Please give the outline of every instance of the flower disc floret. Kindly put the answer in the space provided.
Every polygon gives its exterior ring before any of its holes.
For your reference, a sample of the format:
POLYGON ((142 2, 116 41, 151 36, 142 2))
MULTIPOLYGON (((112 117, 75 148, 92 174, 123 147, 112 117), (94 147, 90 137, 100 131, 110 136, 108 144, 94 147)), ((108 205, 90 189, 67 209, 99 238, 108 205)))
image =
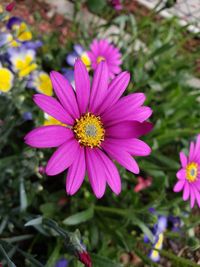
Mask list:
POLYGON ((189 163, 186 168, 186 178, 189 182, 193 182, 196 181, 198 173, 198 164, 194 162, 190 163, 189 163))
POLYGON ((101 120, 99 116, 96 116, 90 113, 86 113, 85 115, 81 116, 81 118, 76 120, 76 122, 73 128, 76 138, 81 145, 86 146, 93 148, 94 147, 99 147, 101 143, 104 139, 105 132, 102 121, 101 120))

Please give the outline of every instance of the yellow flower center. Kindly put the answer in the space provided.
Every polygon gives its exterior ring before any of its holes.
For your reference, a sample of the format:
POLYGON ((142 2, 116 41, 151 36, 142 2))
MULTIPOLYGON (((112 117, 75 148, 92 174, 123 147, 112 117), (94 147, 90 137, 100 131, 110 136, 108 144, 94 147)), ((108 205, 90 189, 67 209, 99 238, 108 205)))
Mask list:
POLYGON ((192 182, 196 181, 198 173, 198 164, 193 162, 191 163, 189 163, 186 168, 186 179, 190 182, 192 182))
POLYGON ((105 61, 105 57, 100 56, 98 57, 97 58, 97 63, 100 63, 101 61, 105 61))
POLYGON ((86 113, 86 114, 80 117, 80 119, 77 119, 75 125, 73 126, 73 130, 75 134, 76 138, 81 145, 91 147, 91 148, 95 147, 99 147, 101 143, 104 139, 105 132, 102 121, 101 121, 100 117, 94 115, 90 113, 86 113))

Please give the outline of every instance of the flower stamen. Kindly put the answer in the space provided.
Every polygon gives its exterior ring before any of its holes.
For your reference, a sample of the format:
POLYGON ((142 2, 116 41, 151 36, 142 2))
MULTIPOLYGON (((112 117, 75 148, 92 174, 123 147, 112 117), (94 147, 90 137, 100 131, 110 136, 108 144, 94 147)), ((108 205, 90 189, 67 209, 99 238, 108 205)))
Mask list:
POLYGON ((73 130, 75 134, 76 138, 81 145, 91 147, 91 148, 95 147, 99 147, 102 141, 104 140, 105 130, 103 126, 103 124, 99 116, 96 116, 88 112, 84 115, 79 118, 81 119, 77 119, 76 122, 73 127, 73 130))
POLYGON ((197 180, 198 170, 198 164, 193 162, 191 163, 189 163, 186 168, 186 178, 189 182, 193 182, 197 180))

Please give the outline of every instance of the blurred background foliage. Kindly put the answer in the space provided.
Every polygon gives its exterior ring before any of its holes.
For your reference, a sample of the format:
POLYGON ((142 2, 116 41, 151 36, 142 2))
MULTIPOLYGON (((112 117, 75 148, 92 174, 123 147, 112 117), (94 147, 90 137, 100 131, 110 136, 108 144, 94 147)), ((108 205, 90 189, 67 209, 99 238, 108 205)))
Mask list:
MULTIPOLYGON (((39 167, 45 166, 52 150, 45 151, 32 149, 26 146, 23 141, 24 135, 34 127, 42 124, 44 119, 42 114, 32 101, 33 90, 27 89, 25 81, 21 80, 16 82, 9 94, 0 94, 0 185, 1 189, 0 200, 0 253, 3 266, 54 266, 56 261, 64 255, 70 262, 69 266, 82 266, 66 249, 63 238, 39 220, 31 221, 35 218, 52 218, 65 230, 73 232, 78 228, 81 234, 82 239, 93 259, 93 266, 101 267, 140 266, 197 266, 196 262, 200 247, 199 212, 198 208, 191 210, 188 203, 183 201, 180 194, 173 193, 173 186, 176 180, 176 173, 179 167, 179 150, 187 151, 189 142, 200 132, 200 90, 188 82, 191 77, 199 74, 195 63, 199 56, 199 46, 192 43, 199 37, 187 31, 186 27, 180 27, 176 19, 163 19, 154 11, 146 12, 145 16, 141 14, 140 6, 132 11, 128 1, 124 4, 124 8, 121 12, 117 12, 105 1, 89 1, 74 1, 75 11, 72 22, 69 22, 68 35, 64 43, 60 45, 59 39, 61 33, 55 29, 51 32, 41 36, 44 45, 38 50, 37 61, 46 72, 53 70, 60 70, 66 66, 65 57, 72 50, 73 44, 81 44, 87 49, 94 38, 98 36, 101 29, 101 38, 106 30, 111 24, 120 29, 119 34, 113 33, 115 43, 121 50, 123 57, 122 69, 130 71, 132 77, 126 94, 133 92, 145 92, 147 99, 145 103, 153 108, 153 115, 150 120, 154 125, 154 130, 143 139, 153 148, 152 154, 146 158, 138 158, 142 178, 152 176, 152 185, 139 193, 133 192, 138 178, 118 165, 123 184, 122 193, 116 197, 108 188, 104 197, 98 201, 94 196, 87 180, 76 195, 72 197, 68 197, 65 192, 65 174, 52 177, 48 177, 39 172, 39 167), (151 262, 147 255, 151 246, 143 242, 144 233, 152 240, 152 234, 150 229, 156 221, 156 216, 148 211, 152 207, 160 214, 167 216, 171 215, 180 217, 183 223, 182 234, 173 233, 169 228, 165 233, 164 248, 161 253, 163 259, 160 264, 151 262), (82 11, 83 6, 106 20, 106 24, 99 26, 95 23, 87 25, 76 15, 82 11), (32 112, 32 120, 25 120, 23 116, 24 112, 32 112), (138 39, 142 42, 138 47, 138 39), (31 220, 29 226, 24 225, 31 220), (171 240, 176 249, 170 244, 171 240)), ((37 22, 44 21, 38 10, 32 14, 37 22)), ((37 30, 34 26, 33 30, 37 36, 37 30)))

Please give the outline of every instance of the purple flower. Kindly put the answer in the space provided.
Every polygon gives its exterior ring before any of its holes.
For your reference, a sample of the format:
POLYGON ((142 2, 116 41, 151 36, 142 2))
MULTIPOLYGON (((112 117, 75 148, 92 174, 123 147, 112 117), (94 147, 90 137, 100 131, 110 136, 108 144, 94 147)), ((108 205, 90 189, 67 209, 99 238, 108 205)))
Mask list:
POLYGON ((47 175, 56 175, 68 169, 66 184, 66 190, 69 195, 75 194, 78 190, 83 182, 86 171, 88 174, 90 183, 97 198, 101 198, 105 192, 107 183, 115 194, 121 193, 121 180, 117 169, 113 162, 115 160, 130 171, 137 174, 139 173, 139 167, 136 161, 132 156, 146 156, 150 154, 151 150, 149 146, 138 138, 146 133, 150 131, 149 123, 145 122, 151 115, 152 111, 149 107, 143 106, 146 96, 142 93, 135 93, 125 97, 121 97, 129 83, 130 77, 129 72, 121 72, 110 84, 108 68, 106 62, 101 62, 96 69, 91 88, 90 85, 90 78, 86 68, 82 61, 78 59, 75 64, 75 91, 67 80, 63 75, 53 70, 50 75, 54 90, 58 100, 52 97, 40 94, 34 95, 34 102, 45 112, 67 126, 58 125, 54 126, 43 126, 35 129, 25 136, 25 141, 29 146, 40 148, 58 147, 48 162, 46 169, 47 175))
POLYGON ((174 192, 179 192, 183 190, 183 200, 185 201, 189 199, 190 197, 190 205, 193 209, 195 202, 195 200, 200 208, 200 135, 198 135, 196 144, 193 143, 195 142, 191 142, 190 147, 189 155, 187 158, 186 155, 182 152, 180 152, 181 169, 176 174, 178 181, 174 187, 174 192))
POLYGON ((71 66, 74 66, 75 62, 77 58, 80 58, 87 68, 89 69, 91 64, 90 59, 87 53, 83 47, 81 45, 77 44, 73 46, 74 50, 73 52, 68 54, 66 58, 66 62, 71 66))
POLYGON ((108 40, 100 39, 102 40, 94 40, 90 46, 90 51, 88 51, 88 54, 91 61, 91 65, 94 70, 96 69, 99 63, 99 62, 104 61, 107 63, 109 73, 109 77, 112 79, 117 74, 121 72, 121 70, 120 66, 122 62, 121 59, 121 54, 118 48, 108 42, 108 40))
POLYGON ((55 266, 56 267, 68 267, 68 260, 67 260, 63 258, 64 259, 60 259, 59 262, 58 260, 55 266))

